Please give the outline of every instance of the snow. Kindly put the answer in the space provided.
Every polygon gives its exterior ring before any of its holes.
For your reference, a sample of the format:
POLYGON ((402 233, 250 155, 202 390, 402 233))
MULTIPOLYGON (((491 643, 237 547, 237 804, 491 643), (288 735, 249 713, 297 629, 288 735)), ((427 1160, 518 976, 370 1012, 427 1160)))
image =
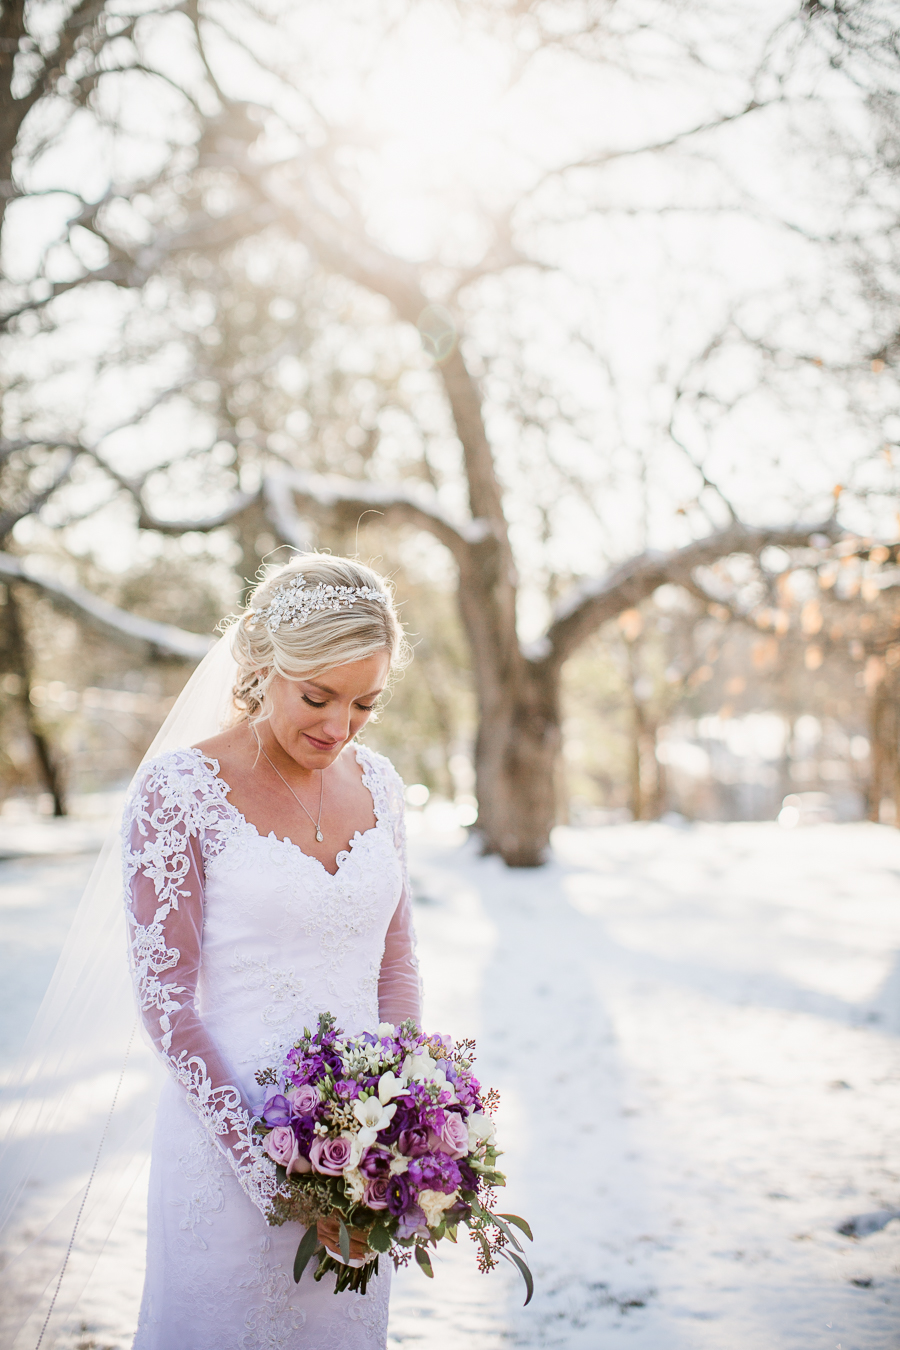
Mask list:
MULTIPOLYGON (((880 825, 823 825, 786 831, 773 824, 627 825, 555 831, 553 861, 541 870, 510 872, 426 813, 411 816, 411 854, 429 1028, 477 1037, 480 1077, 502 1091, 498 1125, 510 1182, 499 1207, 526 1216, 536 1233, 528 1258, 537 1282, 534 1301, 522 1309, 523 1285, 511 1269, 481 1276, 467 1238, 437 1254, 433 1283, 411 1268, 396 1277, 388 1344, 418 1350, 496 1350, 510 1346, 598 1350, 887 1350, 900 1344, 900 1218, 860 1239, 836 1231, 851 1217, 900 1210, 900 1169, 894 1149, 900 1096, 900 833, 880 825)), ((89 865, 89 855, 51 856, 44 835, 41 856, 0 861, 0 1071, 26 1029, 89 865)), ((86 1305, 87 1343, 124 1349, 142 1259, 139 1207, 133 1207, 86 1305)))

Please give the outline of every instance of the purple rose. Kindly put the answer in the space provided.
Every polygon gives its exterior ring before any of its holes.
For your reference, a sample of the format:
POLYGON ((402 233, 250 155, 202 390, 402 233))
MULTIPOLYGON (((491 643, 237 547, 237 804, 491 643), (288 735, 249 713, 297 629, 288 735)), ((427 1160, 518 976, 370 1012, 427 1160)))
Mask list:
POLYGON ((376 1210, 382 1210, 388 1208, 388 1194, 390 1183, 390 1177, 376 1177, 368 1182, 363 1197, 363 1203, 371 1209, 376 1210))
POLYGON ((478 1183, 478 1177, 472 1168, 464 1160, 458 1160, 457 1164, 460 1174, 462 1189, 468 1192, 472 1192, 477 1191, 478 1183))
POLYGON ((349 1164, 352 1153, 351 1141, 342 1136, 332 1138, 317 1136, 310 1147, 310 1161, 314 1170, 324 1175, 341 1176, 349 1164))
POLYGON ((334 1087, 336 1095, 342 1100, 347 1101, 353 1100, 359 1097, 360 1093, 360 1087, 354 1079, 348 1080, 339 1080, 335 1082, 334 1087))
POLYGON ((429 1129, 419 1125, 401 1131, 397 1142, 400 1152, 408 1156, 417 1157, 429 1151, 429 1129))
POLYGON ((468 1152, 468 1126, 459 1113, 452 1111, 446 1113, 444 1126, 440 1133, 440 1145, 452 1158, 457 1159, 465 1156, 468 1152))
POLYGON ((456 1162, 443 1152, 435 1154, 426 1154, 411 1161, 408 1171, 409 1181, 419 1190, 430 1190, 441 1191, 448 1195, 459 1187, 461 1179, 460 1170, 456 1162))
POLYGON ((285 1126, 289 1124, 291 1116, 291 1105, 283 1094, 274 1094, 267 1098, 262 1111, 262 1117, 265 1123, 270 1126, 285 1126))
POLYGON ((387 1150, 373 1145, 367 1149, 363 1155, 359 1164, 359 1170, 366 1176, 373 1179, 378 1178, 386 1178, 390 1176, 390 1168, 392 1160, 392 1154, 387 1150))
POLYGON ((309 1116, 315 1112, 320 1102, 319 1090, 314 1086, 306 1084, 296 1088, 288 1095, 287 1099, 291 1106, 294 1114, 298 1116, 309 1116))
POLYGON ((386 1195, 386 1206, 394 1216, 401 1216, 409 1206, 411 1198, 409 1183, 404 1173, 391 1177, 388 1183, 386 1195))

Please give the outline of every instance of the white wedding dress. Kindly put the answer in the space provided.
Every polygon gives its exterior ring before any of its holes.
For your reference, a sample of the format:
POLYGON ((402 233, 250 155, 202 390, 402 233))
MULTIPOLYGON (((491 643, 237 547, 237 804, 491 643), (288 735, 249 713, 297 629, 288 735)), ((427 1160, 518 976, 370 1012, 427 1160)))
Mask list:
POLYGON ((379 1350, 386 1345, 390 1270, 383 1268, 364 1296, 333 1293, 333 1275, 315 1284, 310 1265, 298 1286, 292 1279, 293 1258, 303 1230, 296 1222, 270 1228, 262 1215, 276 1185, 274 1166, 250 1136, 250 1121, 264 1094, 255 1081, 256 1070, 277 1064, 282 1051, 326 1009, 348 1033, 421 1016, 405 855, 402 783, 389 761, 365 747, 355 747, 364 783, 371 792, 376 822, 338 855, 335 875, 289 840, 262 836, 230 803, 216 763, 194 749, 170 751, 149 762, 126 808, 123 824, 125 886, 134 979, 144 1023, 171 1073, 159 1105, 152 1155, 145 1286, 134 1350, 379 1350))

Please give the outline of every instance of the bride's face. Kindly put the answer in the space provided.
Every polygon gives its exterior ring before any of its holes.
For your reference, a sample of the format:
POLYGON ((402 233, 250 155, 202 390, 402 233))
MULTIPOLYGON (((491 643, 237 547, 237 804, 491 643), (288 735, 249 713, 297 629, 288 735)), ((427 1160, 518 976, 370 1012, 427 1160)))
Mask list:
POLYGON ((299 767, 310 770, 324 769, 335 760, 344 746, 369 720, 376 700, 385 686, 390 663, 390 654, 385 650, 361 660, 336 667, 311 679, 289 679, 276 675, 267 691, 268 719, 258 727, 262 733, 267 728, 284 752, 291 757, 299 767))

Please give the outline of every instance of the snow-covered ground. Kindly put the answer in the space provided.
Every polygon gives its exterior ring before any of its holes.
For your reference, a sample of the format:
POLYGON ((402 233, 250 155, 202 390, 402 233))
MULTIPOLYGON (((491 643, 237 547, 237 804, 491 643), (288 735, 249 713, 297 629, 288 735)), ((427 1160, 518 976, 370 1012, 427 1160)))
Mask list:
MULTIPOLYGON (((437 1256, 434 1282, 409 1269, 396 1278, 389 1337, 393 1350, 499 1350, 505 1346, 602 1350, 883 1350, 900 1345, 900 1219, 859 1240, 835 1231, 848 1217, 900 1207, 900 1055, 900 832, 872 825, 819 826, 789 831, 774 825, 628 825, 556 832, 554 862, 539 870, 514 873, 417 817, 411 849, 429 1027, 478 1038, 480 1077, 502 1091, 499 1124, 510 1182, 502 1207, 527 1216, 534 1229, 535 1300, 523 1310, 521 1281, 509 1270, 482 1277, 466 1240, 437 1256)), ((42 855, 0 862, 0 1072, 21 1038, 47 979, 91 859, 85 854, 54 855, 44 844, 42 855)), ((89 1303, 83 1346, 128 1347, 128 1318, 140 1281, 140 1220, 134 1212, 89 1303)), ((89 841, 59 836, 63 848, 89 847, 89 841)))

